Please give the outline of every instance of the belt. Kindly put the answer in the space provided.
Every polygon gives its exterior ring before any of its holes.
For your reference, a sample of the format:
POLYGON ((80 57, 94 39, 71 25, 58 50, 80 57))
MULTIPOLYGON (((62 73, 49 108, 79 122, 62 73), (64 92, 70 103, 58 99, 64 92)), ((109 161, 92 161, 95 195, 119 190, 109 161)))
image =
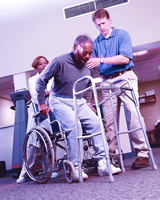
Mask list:
POLYGON ((121 72, 116 72, 115 74, 106 76, 103 75, 103 79, 110 79, 115 78, 123 74, 128 71, 131 71, 133 69, 131 68, 130 68, 126 70, 121 72))

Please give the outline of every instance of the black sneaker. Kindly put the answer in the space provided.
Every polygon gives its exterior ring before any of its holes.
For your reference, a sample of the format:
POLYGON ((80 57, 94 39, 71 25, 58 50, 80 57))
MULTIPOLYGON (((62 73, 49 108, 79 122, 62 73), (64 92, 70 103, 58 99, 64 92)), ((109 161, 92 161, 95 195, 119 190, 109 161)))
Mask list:
POLYGON ((148 157, 139 157, 141 156, 137 157, 137 159, 133 162, 132 167, 133 169, 137 169, 146 167, 150 165, 150 163, 148 157))

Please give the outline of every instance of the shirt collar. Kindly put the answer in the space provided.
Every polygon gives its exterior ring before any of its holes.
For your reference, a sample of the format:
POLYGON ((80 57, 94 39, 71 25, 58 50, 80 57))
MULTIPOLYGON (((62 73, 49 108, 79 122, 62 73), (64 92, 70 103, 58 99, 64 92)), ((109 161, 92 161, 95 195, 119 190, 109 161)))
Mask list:
POLYGON ((102 40, 110 38, 114 36, 115 34, 115 32, 116 28, 112 27, 112 31, 109 37, 108 38, 104 37, 100 32, 99 39, 100 40, 102 40))

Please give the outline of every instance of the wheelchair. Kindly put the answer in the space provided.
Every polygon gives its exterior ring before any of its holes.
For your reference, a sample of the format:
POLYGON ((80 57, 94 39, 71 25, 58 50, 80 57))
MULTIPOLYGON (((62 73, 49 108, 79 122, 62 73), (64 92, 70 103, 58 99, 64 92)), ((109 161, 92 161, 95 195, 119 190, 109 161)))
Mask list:
MULTIPOLYGON (((59 121, 55 119, 55 120, 51 121, 50 118, 43 121, 39 123, 39 118, 41 114, 37 111, 34 101, 29 101, 27 105, 33 106, 34 113, 33 117, 35 121, 36 126, 31 129, 26 135, 24 140, 23 149, 23 154, 24 162, 28 175, 34 182, 42 184, 47 182, 50 178, 56 163, 56 169, 59 170, 62 166, 65 173, 65 177, 68 183, 74 182, 75 178, 75 173, 73 164, 69 160, 68 148, 67 143, 67 139, 65 133, 62 129, 59 121), (64 151, 64 157, 57 159, 55 154, 57 146, 64 151)), ((92 159, 92 155, 94 154, 93 143, 91 138, 83 138, 83 145, 84 159, 82 163, 82 167, 87 174, 93 173, 97 171, 97 162, 92 159)), ((115 154, 109 154, 110 160, 113 165, 119 166, 120 162, 119 157, 115 154)), ((84 131, 83 136, 88 136, 84 131)))
MULTIPOLYGON (((73 164, 69 160, 67 141, 65 131, 62 130, 60 122, 56 119, 52 120, 50 118, 46 119, 41 122, 39 119, 41 115, 37 110, 34 102, 32 100, 27 103, 28 107, 32 105, 35 114, 33 116, 36 125, 26 134, 23 145, 23 154, 24 162, 27 172, 28 176, 37 183, 46 183, 50 178, 56 163, 56 169, 58 170, 62 167, 64 168, 65 176, 68 183, 74 182, 75 178, 75 173, 73 164), (58 147, 65 152, 63 158, 56 159, 56 148, 58 147)), ((91 138, 83 138, 83 145, 84 159, 82 163, 83 170, 87 173, 92 173, 97 171, 97 162, 92 159, 92 155, 94 154, 93 144, 91 138)), ((84 131, 84 135, 88 136, 84 131)))
POLYGON ((66 180, 70 183, 74 182, 75 176, 74 167, 73 165, 69 160, 67 142, 65 134, 66 133, 62 130, 61 125, 58 120, 49 121, 51 120, 46 118, 43 122, 39 122, 40 113, 36 112, 36 108, 34 103, 32 100, 31 102, 35 112, 34 118, 36 123, 36 126, 31 129, 26 135, 24 140, 23 149, 23 154, 24 162, 27 172, 28 176, 34 181, 37 183, 46 183, 49 179, 50 178, 56 161, 57 165, 58 170, 63 164, 63 166, 65 173, 66 180), (55 147, 57 146, 64 150, 64 157, 60 159, 56 160, 55 151, 55 147), (52 126, 57 130, 53 134, 52 126))

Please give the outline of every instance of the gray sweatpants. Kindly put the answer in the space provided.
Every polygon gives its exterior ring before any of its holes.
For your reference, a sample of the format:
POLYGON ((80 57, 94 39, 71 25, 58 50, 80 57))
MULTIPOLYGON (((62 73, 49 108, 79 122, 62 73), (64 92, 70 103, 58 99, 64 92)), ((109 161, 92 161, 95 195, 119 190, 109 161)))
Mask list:
MULTIPOLYGON (((63 98, 52 96, 50 96, 49 103, 51 110, 55 116, 57 120, 59 120, 61 124, 63 130, 66 132, 68 145, 69 147, 69 159, 73 164, 74 166, 78 165, 78 158, 77 141, 75 125, 75 116, 73 99, 67 98, 63 98)), ((78 127, 79 131, 79 135, 82 135, 84 130, 89 134, 97 133, 101 132, 99 123, 99 119, 97 115, 91 110, 87 104, 85 99, 78 99, 77 102, 78 127), (82 129, 83 126, 83 131, 82 129)), ((97 160, 102 159, 105 155, 102 137, 103 136, 99 135, 94 137, 93 138, 93 145, 95 152, 93 156, 93 158, 97 160)), ((81 161, 83 158, 83 153, 82 142, 81 145, 81 161)))

